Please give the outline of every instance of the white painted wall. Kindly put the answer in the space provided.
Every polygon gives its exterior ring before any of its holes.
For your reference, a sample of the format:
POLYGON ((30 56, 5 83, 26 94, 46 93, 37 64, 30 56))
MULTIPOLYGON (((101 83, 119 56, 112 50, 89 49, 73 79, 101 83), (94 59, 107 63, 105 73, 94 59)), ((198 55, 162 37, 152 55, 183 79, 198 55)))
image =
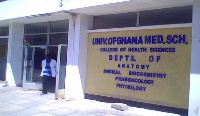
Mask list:
POLYGON ((24 26, 23 24, 16 23, 12 23, 9 28, 9 33, 8 48, 7 63, 6 76, 6 80, 9 84, 9 86, 17 86, 21 85, 22 71, 22 62, 23 44, 24 26))
POLYGON ((74 15, 69 19, 69 23, 68 48, 66 73, 65 90, 65 97, 68 99, 72 98, 79 99, 80 99, 84 98, 85 90, 86 69, 87 59, 87 30, 92 28, 92 18, 91 16, 81 15, 74 15))
POLYGON ((80 32, 80 41, 79 48, 80 46, 79 51, 79 69, 82 85, 83 93, 85 93, 86 80, 87 64, 87 56, 88 40, 88 35, 87 30, 88 30, 92 29, 93 25, 93 16, 83 15, 81 15, 81 19, 80 32))
POLYGON ((80 98, 83 97, 81 85, 80 75, 79 70, 78 63, 79 47, 80 29, 80 22, 78 18, 76 18, 80 16, 76 15, 72 15, 69 19, 69 26, 68 39, 68 43, 67 60, 66 72, 65 87, 65 96, 67 99, 76 98, 78 95, 80 98))
POLYGON ((27 16, 39 14, 49 13, 54 12, 60 11, 62 9, 59 6, 59 1, 61 0, 7 0, 9 1, 1 2, 0 5, 0 20, 10 19, 15 18, 27 16))
POLYGON ((189 116, 200 116, 200 50, 199 52, 200 48, 200 0, 194 0, 193 7, 193 34, 192 51, 192 55, 191 60, 192 58, 191 67, 190 84, 190 89, 189 106, 189 116))
POLYGON ((79 13, 79 14, 98 15, 103 14, 114 13, 127 12, 144 10, 151 9, 163 8, 179 6, 186 5, 191 5, 193 1, 194 0, 159 0, 159 3, 158 0, 62 0, 63 2, 62 1, 63 6, 61 8, 59 4, 60 4, 61 0, 6 0, 8 1, 0 2, 0 23, 4 20, 10 19, 11 22, 15 19, 21 18, 27 16, 42 14, 57 12, 61 11, 79 13))
MULTIPOLYGON (((63 10, 70 10, 74 9, 87 7, 101 5, 109 4, 114 3, 127 1, 131 1, 129 0, 63 0, 63 10)), ((138 1, 140 0, 136 0, 134 1, 138 1)))
POLYGON ((69 10, 73 9, 86 7, 91 6, 106 4, 119 2, 126 1, 130 1, 128 0, 90 0, 63 0, 63 8, 60 7, 59 4, 61 0, 7 0, 9 1, 0 2, 0 20, 3 20, 16 18, 28 16, 40 14, 42 14, 56 12, 63 10, 69 10))

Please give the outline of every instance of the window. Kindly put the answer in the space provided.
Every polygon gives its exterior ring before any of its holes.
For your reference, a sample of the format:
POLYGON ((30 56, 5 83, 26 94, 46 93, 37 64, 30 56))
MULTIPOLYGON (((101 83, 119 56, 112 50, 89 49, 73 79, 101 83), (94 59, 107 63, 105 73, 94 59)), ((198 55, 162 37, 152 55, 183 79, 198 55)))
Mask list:
POLYGON ((69 21, 67 20, 63 20, 59 21, 55 21, 50 23, 50 32, 68 32, 69 26, 69 21))
POLYGON ((115 28, 130 27, 134 27, 136 26, 137 14, 136 12, 131 12, 133 13, 127 13, 115 14, 109 15, 95 16, 94 19, 94 29, 102 29, 115 28))
POLYGON ((46 45, 47 41, 47 35, 45 34, 41 34, 43 35, 26 35, 25 37, 27 41, 28 41, 30 45, 46 45))
POLYGON ((58 34, 50 34, 49 45, 56 45, 63 44, 67 44, 68 43, 67 39, 68 41, 67 37, 68 39, 68 34, 66 33, 60 33, 58 34))
POLYGON ((26 24, 25 27, 25 38, 30 44, 31 45, 52 45, 67 44, 68 42, 68 34, 69 24, 69 20, 59 20, 61 21, 45 22, 40 23, 26 24))
POLYGON ((192 23, 192 6, 186 6, 182 7, 168 8, 155 10, 143 11, 142 10, 139 14, 140 21, 139 19, 140 25, 141 26, 158 25, 171 24, 175 24, 188 23, 192 23))
POLYGON ((46 23, 39 23, 29 24, 25 25, 25 34, 32 34, 43 33, 47 33, 48 23, 49 22, 44 22, 46 23))
POLYGON ((8 36, 9 34, 9 27, 0 27, 0 36, 8 36))
POLYGON ((178 7, 159 9, 153 10, 139 11, 138 14, 138 16, 136 12, 123 13, 119 14, 104 15, 98 16, 94 16, 93 21, 93 29, 104 29, 115 28, 132 27, 136 27, 136 25, 137 23, 137 26, 141 26, 160 25, 171 24, 175 24, 192 23, 192 6, 181 6, 183 7, 178 7))
POLYGON ((50 22, 50 30, 49 41, 49 45, 53 45, 66 44, 68 43, 68 35, 67 33, 69 29, 69 20, 62 20, 58 21, 50 22))

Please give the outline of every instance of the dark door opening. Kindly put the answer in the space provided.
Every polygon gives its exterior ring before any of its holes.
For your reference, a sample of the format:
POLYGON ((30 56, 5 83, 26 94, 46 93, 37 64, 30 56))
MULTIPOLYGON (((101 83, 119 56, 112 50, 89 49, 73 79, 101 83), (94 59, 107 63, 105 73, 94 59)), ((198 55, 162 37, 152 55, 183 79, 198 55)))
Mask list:
POLYGON ((1 81, 5 81, 6 79, 6 71, 7 57, 8 43, 8 38, 0 38, 0 73, 1 71, 0 75, 0 79, 1 81))

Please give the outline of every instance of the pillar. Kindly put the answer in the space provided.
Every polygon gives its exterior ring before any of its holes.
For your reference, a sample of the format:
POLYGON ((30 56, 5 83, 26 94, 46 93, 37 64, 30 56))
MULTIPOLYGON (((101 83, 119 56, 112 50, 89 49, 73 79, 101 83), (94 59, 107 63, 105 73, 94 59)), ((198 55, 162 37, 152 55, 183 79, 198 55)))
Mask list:
POLYGON ((192 48, 191 65, 190 83, 190 87, 189 104, 189 116, 200 116, 200 50, 199 52, 200 48, 200 0, 194 0, 193 3, 193 35, 192 48))
POLYGON ((24 26, 23 24, 15 23, 11 23, 9 27, 9 32, 8 47, 7 60, 6 77, 6 81, 8 82, 9 86, 21 86, 22 82, 22 62, 23 44, 24 26))
POLYGON ((66 77, 65 84, 65 97, 68 99, 72 98, 73 99, 82 99, 84 98, 85 90, 86 70, 87 58, 87 39, 88 37, 87 30, 92 28, 92 16, 83 15, 77 14, 72 14, 70 19, 69 20, 68 46, 67 57, 66 77))

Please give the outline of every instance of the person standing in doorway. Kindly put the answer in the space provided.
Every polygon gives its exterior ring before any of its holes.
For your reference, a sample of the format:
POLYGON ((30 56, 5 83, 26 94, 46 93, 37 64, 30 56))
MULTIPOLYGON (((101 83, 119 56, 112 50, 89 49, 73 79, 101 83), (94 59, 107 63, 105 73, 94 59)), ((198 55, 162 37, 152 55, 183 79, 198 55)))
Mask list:
POLYGON ((51 58, 50 54, 47 54, 46 57, 42 62, 42 70, 41 74, 42 78, 42 83, 43 89, 41 95, 47 94, 47 86, 49 78, 54 77, 56 77, 56 64, 57 66, 56 60, 52 59, 51 58))

